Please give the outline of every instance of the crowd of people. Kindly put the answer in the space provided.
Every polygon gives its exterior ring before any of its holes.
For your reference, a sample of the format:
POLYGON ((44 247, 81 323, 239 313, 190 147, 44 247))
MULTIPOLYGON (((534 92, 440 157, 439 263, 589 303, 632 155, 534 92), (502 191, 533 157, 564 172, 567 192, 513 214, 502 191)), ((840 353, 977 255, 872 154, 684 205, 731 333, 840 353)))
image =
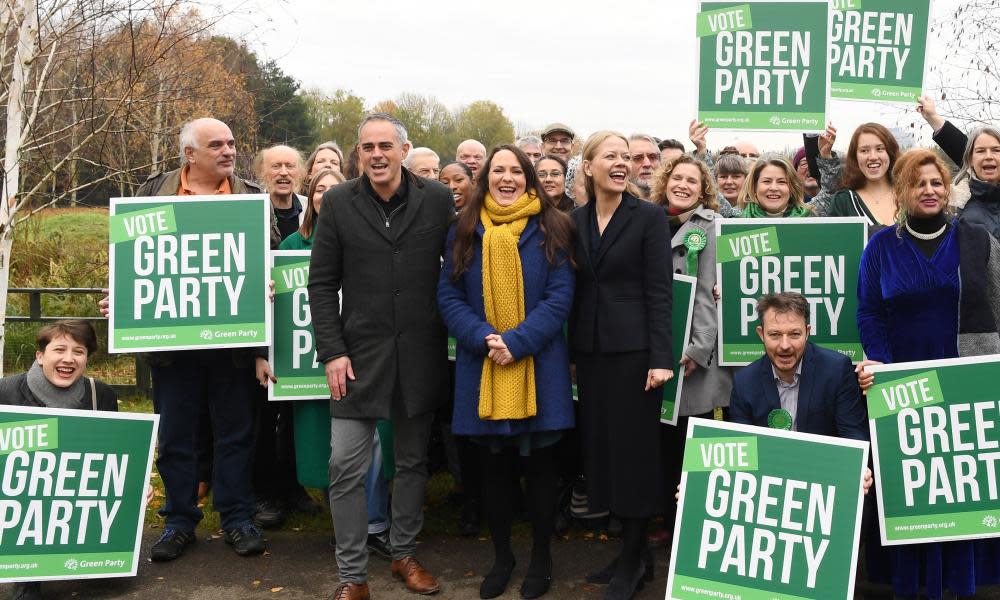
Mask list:
MULTIPOLYGON (((265 348, 150 353, 155 409, 160 415, 157 465, 165 488, 164 531, 149 553, 154 562, 178 559, 196 539, 200 497, 211 491, 228 542, 241 557, 266 549, 259 527, 280 527, 289 512, 320 509, 297 481, 293 422, 330 419, 328 504, 332 515, 340 583, 332 596, 339 600, 366 600, 369 551, 391 558, 391 571, 412 593, 434 594, 441 585, 416 557, 428 471, 428 444, 436 425, 441 428, 464 500, 459 531, 474 536, 485 518, 495 556, 480 586, 481 599, 504 595, 518 561, 510 543, 515 507, 523 507, 531 524, 531 548, 520 589, 521 598, 539 598, 549 590, 554 574, 550 540, 568 522, 615 529, 622 545, 615 561, 585 579, 605 586, 604 599, 628 599, 654 576, 654 546, 670 546, 687 421, 695 416, 765 426, 775 409, 784 411, 794 431, 868 440, 863 391, 874 383, 864 365, 1000 353, 1000 130, 984 126, 966 135, 938 114, 932 100, 923 96, 918 107, 957 174, 931 149, 902 150, 887 128, 872 122, 855 129, 844 157, 835 154, 836 128, 809 137, 793 155, 765 154, 748 142, 710 152, 706 126, 690 123, 691 151, 677 140, 599 130, 580 143, 572 127, 555 122, 540 133, 488 149, 476 139, 460 143, 451 162, 412 143, 403 124, 388 114, 372 113, 359 124, 357 142, 347 154, 333 141, 319 145, 308 158, 287 145, 265 148, 255 160, 256 183, 234 175, 236 140, 226 124, 209 118, 190 121, 180 130, 181 168, 149 178, 138 196, 204 195, 265 192, 271 197, 271 249, 311 249, 309 292, 318 359, 325 365, 331 400, 268 404, 265 388, 275 381, 265 348), (792 218, 858 215, 867 221, 870 238, 859 267, 858 323, 867 360, 860 365, 809 342, 809 303, 798 293, 769 293, 756 304, 764 357, 741 369, 719 365, 715 221, 724 218, 792 218), (697 276, 689 343, 679 357, 673 354, 671 311, 673 274, 697 276), (686 374, 675 425, 660 424, 661 389, 678 366, 686 374), (456 340, 454 361, 447 359, 448 336, 456 340)), ((897 598, 975 595, 977 586, 1000 583, 1000 542, 993 540, 880 547, 876 523, 863 533, 869 580, 890 583, 897 598)), ((27 374, 0 380, 2 402, 64 408, 115 409, 109 387, 82 376, 97 341, 88 325, 63 323, 39 332, 37 362, 27 374)), ((15 599, 41 598, 38 584, 20 584, 15 599)))

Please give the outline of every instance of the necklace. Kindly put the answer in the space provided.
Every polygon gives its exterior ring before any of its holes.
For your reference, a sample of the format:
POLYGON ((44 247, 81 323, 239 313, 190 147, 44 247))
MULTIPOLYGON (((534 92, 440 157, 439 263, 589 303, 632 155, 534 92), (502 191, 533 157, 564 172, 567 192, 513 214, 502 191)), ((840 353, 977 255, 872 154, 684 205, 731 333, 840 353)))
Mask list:
POLYGON ((940 229, 935 232, 926 234, 917 232, 911 228, 908 222, 905 225, 907 231, 914 237, 921 240, 930 240, 934 239, 938 237, 945 231, 947 227, 947 223, 944 224, 940 229))

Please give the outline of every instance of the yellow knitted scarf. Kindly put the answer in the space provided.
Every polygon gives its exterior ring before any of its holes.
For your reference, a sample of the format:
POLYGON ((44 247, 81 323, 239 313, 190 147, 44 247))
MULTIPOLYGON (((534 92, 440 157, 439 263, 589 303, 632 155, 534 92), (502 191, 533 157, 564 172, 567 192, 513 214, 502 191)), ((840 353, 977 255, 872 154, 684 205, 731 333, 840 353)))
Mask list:
MULTIPOLYGON (((501 206, 487 193, 479 215, 485 230, 482 247, 482 263, 484 306, 487 320, 501 335, 523 322, 526 317, 522 265, 518 250, 518 242, 530 216, 541 213, 541 202, 534 194, 524 193, 510 206, 501 206)), ((534 416, 537 412, 536 401, 534 361, 531 355, 501 367, 488 357, 484 359, 480 383, 479 418, 492 420, 522 419, 534 416)))

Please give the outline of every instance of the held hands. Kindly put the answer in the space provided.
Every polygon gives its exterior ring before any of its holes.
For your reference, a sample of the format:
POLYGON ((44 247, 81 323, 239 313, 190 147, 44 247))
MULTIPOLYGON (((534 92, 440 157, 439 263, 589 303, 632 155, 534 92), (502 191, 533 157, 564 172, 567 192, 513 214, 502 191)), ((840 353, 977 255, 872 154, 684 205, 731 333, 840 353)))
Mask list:
POLYGON ((503 366, 513 363, 514 359, 502 338, 499 334, 489 334, 485 339, 489 351, 488 356, 492 360, 498 365, 503 366))
POLYGON ((864 393, 874 384, 875 373, 865 372, 865 366, 883 364, 873 360, 864 360, 856 366, 855 371, 857 375, 859 386, 864 393))
POLYGON ((110 308, 109 289, 105 288, 101 290, 105 296, 98 302, 98 306, 101 314, 103 317, 108 318, 109 316, 110 308))
POLYGON ((832 149, 836 140, 837 130, 830 122, 824 132, 819 136, 818 143, 819 155, 824 158, 833 158, 832 149))
POLYGON ((269 280, 269 287, 268 298, 270 302, 274 303, 275 293, 275 280, 271 279, 273 280, 269 280))
POLYGON ((865 470, 863 482, 863 491, 864 495, 868 495, 870 489, 873 483, 873 476, 872 472, 870 468, 866 467, 865 470))
POLYGON ((349 356, 342 356, 325 363, 325 371, 329 388, 334 401, 339 401, 345 397, 347 392, 346 385, 348 379, 352 381, 356 379, 349 356))
POLYGON ((645 386, 645 391, 649 391, 653 389, 658 388, 674 377, 673 371, 669 369, 649 369, 645 386))
POLYGON ((689 138, 696 148, 696 154, 700 156, 704 155, 707 150, 706 138, 709 128, 695 118, 689 125, 689 138))
POLYGON ((276 382, 277 380, 272 371, 269 363, 267 359, 259 356, 255 358, 255 377, 262 387, 267 388, 268 386, 268 382, 276 382))
POLYGON ((935 133, 944 125, 945 119, 937 112, 935 102, 931 96, 923 95, 918 98, 917 111, 933 129, 935 133))

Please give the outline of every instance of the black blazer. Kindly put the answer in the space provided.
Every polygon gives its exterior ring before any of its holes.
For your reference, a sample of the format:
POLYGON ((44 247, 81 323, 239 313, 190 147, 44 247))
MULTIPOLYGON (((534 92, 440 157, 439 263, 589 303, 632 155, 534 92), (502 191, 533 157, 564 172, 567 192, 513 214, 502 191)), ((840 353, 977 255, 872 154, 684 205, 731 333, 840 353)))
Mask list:
MULTIPOLYGON (((853 366, 849 358, 836 352, 819 347, 809 342, 803 355, 796 418, 796 430, 800 432, 868 441, 868 433, 866 408, 853 366)), ((770 359, 765 355, 738 372, 734 379, 730 403, 731 422, 767 427, 767 417, 770 412, 781 407, 770 359)))
POLYGON ((656 204, 640 200, 626 193, 615 215, 603 233, 599 253, 593 261, 590 253, 592 220, 595 216, 595 205, 593 201, 574 210, 572 214, 577 231, 575 254, 577 265, 576 291, 570 321, 571 351, 613 353, 639 351, 650 351, 650 368, 674 369, 671 332, 672 274, 672 253, 669 226, 665 210, 656 204))

